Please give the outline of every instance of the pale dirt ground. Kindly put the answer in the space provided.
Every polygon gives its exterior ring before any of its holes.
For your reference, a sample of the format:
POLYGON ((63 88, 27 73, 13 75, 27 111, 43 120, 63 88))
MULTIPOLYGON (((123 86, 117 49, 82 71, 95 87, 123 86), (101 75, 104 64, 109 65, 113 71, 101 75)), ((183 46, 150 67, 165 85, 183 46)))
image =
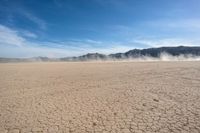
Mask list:
POLYGON ((168 133, 172 132, 181 133, 200 133, 200 62, 108 62, 104 63, 100 62, 92 62, 90 63, 32 63, 0 64, 0 133, 38 133, 42 132, 55 133, 68 133, 73 132, 77 133, 94 132, 109 132, 128 133, 133 132, 137 133, 148 132, 155 132, 168 133))

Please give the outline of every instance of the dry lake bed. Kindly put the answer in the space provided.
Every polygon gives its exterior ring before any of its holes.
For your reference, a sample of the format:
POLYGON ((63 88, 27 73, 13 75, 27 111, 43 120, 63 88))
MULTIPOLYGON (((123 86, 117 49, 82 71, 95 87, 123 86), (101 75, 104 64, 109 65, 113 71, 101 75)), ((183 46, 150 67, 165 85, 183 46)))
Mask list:
POLYGON ((46 63, 0 63, 0 133, 95 133, 148 133, 155 132, 164 133, 200 133, 200 62, 78 62, 74 63, 66 62, 52 62, 46 63))

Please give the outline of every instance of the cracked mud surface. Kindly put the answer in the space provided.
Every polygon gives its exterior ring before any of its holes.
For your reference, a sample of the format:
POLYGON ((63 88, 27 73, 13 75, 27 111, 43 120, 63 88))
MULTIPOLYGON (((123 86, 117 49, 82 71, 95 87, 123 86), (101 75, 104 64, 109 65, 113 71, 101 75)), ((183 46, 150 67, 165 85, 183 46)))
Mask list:
POLYGON ((92 62, 90 63, 32 63, 0 64, 0 133, 86 133, 90 133, 94 132, 99 133, 131 133, 154 132, 167 133, 171 132, 180 133, 200 133, 200 62, 108 62, 92 62))

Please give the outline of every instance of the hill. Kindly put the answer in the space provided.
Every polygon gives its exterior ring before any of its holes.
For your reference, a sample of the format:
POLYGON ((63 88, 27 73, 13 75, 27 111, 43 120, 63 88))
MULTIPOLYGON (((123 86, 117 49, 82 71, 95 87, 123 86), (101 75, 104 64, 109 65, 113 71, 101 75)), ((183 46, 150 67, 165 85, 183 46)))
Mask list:
POLYGON ((164 53, 169 55, 173 57, 181 56, 186 57, 190 56, 191 57, 200 57, 200 47, 193 47, 179 46, 177 47, 163 47, 155 48, 139 49, 135 49, 128 51, 124 53, 119 53, 111 54, 107 55, 98 53, 89 53, 85 55, 74 57, 55 58, 42 57, 24 58, 0 58, 0 62, 25 62, 44 61, 44 62, 51 61, 81 61, 100 60, 111 60, 109 59, 115 60, 130 59, 130 58, 134 59, 146 57, 156 58, 160 58, 160 56, 164 53))

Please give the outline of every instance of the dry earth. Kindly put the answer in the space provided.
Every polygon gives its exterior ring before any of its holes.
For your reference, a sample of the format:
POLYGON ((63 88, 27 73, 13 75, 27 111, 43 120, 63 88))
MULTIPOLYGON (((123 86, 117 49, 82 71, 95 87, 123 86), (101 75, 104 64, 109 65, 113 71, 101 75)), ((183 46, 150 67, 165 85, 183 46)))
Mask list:
POLYGON ((156 132, 167 133, 171 132, 182 133, 200 133, 200 62, 103 62, 91 62, 89 63, 15 63, 0 64, 0 133, 38 133, 42 132, 49 133, 69 133, 73 132, 77 133, 94 132, 108 132, 129 133, 156 132))

